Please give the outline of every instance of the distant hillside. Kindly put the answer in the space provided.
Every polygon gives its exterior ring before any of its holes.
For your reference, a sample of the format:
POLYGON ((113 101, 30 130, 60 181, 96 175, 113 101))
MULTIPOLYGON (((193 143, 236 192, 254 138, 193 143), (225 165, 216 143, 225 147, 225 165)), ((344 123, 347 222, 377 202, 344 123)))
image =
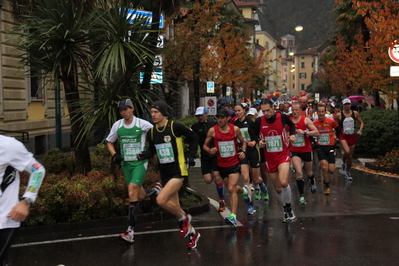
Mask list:
POLYGON ((267 8, 266 15, 272 21, 275 26, 277 39, 287 34, 295 35, 296 39, 296 43, 298 47, 298 51, 304 50, 310 47, 314 47, 322 44, 332 37, 333 37, 337 28, 333 11, 338 5, 332 0, 286 0, 282 1, 278 0, 259 0, 255 2, 262 2, 266 4, 267 8), (305 28, 300 32, 295 32, 295 26, 299 24, 305 28))

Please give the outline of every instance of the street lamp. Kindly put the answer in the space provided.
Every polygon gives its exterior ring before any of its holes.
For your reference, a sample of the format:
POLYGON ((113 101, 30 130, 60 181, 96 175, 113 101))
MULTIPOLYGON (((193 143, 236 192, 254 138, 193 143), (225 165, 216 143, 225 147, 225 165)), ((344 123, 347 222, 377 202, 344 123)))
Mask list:
POLYGON ((299 25, 298 24, 295 28, 295 32, 296 30, 298 32, 303 30, 303 26, 299 25))

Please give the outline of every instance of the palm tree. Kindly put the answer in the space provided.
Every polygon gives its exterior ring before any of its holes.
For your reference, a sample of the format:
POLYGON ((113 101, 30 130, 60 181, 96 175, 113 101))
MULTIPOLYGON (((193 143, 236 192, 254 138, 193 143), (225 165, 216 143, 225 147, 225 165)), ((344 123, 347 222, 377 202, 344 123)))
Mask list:
POLYGON ((22 0, 14 2, 14 7, 24 11, 22 15, 17 17, 21 24, 15 27, 13 34, 20 37, 17 46, 23 53, 20 61, 31 69, 43 74, 43 78, 46 78, 55 85, 56 90, 59 90, 61 80, 64 88, 71 124, 71 132, 75 147, 75 154, 77 171, 84 174, 91 170, 90 156, 88 146, 88 135, 81 132, 86 126, 80 99, 79 81, 83 79, 88 80, 93 77, 100 81, 105 79, 111 84, 113 75, 115 80, 117 74, 131 66, 130 60, 139 65, 143 57, 150 55, 144 44, 135 42, 132 36, 139 34, 143 39, 145 35, 137 30, 130 31, 127 27, 118 32, 106 25, 127 20, 126 13, 128 1, 114 1, 100 0, 94 1, 78 0, 74 1, 62 0, 50 0, 22 1, 31 5, 24 6, 18 5, 22 0), (130 57, 125 57, 125 50, 129 51, 130 57), (116 42, 112 42, 113 38, 119 38, 116 42), (102 49, 93 51, 93 47, 102 49))

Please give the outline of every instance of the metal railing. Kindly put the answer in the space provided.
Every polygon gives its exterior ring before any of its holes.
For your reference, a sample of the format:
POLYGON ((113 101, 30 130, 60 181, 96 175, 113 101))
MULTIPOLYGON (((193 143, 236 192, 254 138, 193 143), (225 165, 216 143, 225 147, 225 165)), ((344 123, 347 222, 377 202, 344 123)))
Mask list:
POLYGON ((4 130, 0 130, 0 134, 6 133, 3 135, 6 135, 17 138, 18 139, 22 142, 24 143, 28 143, 29 141, 29 132, 21 131, 4 130), (21 138, 18 137, 18 134, 21 134, 21 138))

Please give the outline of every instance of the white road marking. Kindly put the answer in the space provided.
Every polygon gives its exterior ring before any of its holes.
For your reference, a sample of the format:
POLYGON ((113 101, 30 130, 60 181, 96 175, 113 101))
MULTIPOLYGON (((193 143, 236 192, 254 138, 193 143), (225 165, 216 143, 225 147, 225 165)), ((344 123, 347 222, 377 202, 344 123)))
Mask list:
MULTIPOLYGON (((62 239, 47 241, 34 242, 17 244, 12 245, 11 247, 16 248, 21 247, 41 245, 50 244, 70 242, 77 241, 83 241, 88 240, 119 237, 119 234, 107 234, 109 235, 90 236, 86 237, 72 238, 62 239)), ((162 229, 164 230, 159 230, 140 232, 135 232, 135 235, 142 235, 162 233, 175 232, 179 231, 179 229, 162 229)), ((210 229, 217 229, 226 227, 228 228, 232 227, 228 225, 219 225, 217 226, 213 226, 195 227, 195 229, 207 230, 210 229)), ((227 217, 232 213, 227 207, 226 210, 219 213, 223 218, 227 217)), ((211 205, 218 209, 219 205, 219 202, 213 199, 208 197, 211 205)), ((237 227, 244 225, 237 220, 237 227)), ((187 189, 196 192, 190 188, 187 189)))

